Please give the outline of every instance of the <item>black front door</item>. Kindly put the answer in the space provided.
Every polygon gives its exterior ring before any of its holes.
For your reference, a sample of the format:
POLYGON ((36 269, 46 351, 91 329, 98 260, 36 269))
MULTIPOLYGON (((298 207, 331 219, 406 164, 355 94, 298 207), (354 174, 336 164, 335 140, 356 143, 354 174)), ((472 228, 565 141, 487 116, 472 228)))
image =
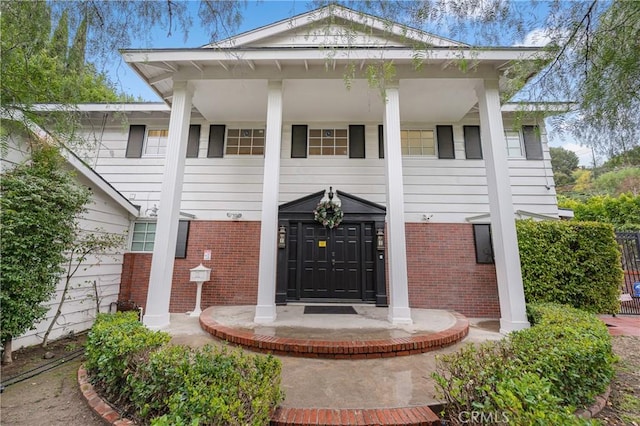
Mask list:
POLYGON ((301 298, 352 299, 362 299, 362 267, 361 224, 343 224, 333 229, 329 229, 317 224, 305 224, 302 228, 302 246, 300 262, 301 272, 301 279, 300 294, 301 298))

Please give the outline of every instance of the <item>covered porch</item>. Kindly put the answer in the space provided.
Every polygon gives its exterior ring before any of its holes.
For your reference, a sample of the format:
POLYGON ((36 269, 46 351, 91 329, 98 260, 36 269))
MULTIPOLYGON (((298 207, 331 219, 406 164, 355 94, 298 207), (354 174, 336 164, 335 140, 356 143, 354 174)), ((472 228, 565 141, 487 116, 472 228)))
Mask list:
MULTIPOLYGON (((298 163, 292 145, 284 143, 284 125, 313 122, 330 129, 335 123, 366 124, 368 129, 379 126, 381 144, 364 143, 360 159, 382 161, 384 173, 383 191, 372 195, 370 201, 384 204, 386 211, 386 253, 388 284, 388 321, 393 324, 412 324, 408 286, 405 224, 408 218, 405 207, 401 127, 417 123, 458 123, 466 117, 477 117, 482 133, 482 156, 485 165, 501 314, 501 331, 511 331, 527 327, 513 212, 513 207, 501 114, 499 77, 510 61, 532 53, 528 51, 497 50, 482 52, 461 51, 476 62, 472 74, 456 68, 454 54, 445 50, 432 50, 417 68, 413 50, 376 48, 328 53, 315 49, 291 50, 250 48, 241 52, 212 49, 191 49, 124 52, 125 58, 171 106, 166 161, 160 200, 157 234, 151 267, 145 324, 156 329, 168 326, 173 267, 173 249, 176 239, 191 111, 195 108, 209 123, 232 122, 248 126, 257 123, 265 123, 264 155, 260 212, 245 218, 261 222, 257 300, 253 319, 255 323, 270 323, 276 320, 278 221, 279 206, 311 192, 325 189, 332 182, 314 181, 285 187, 281 180, 295 179, 295 169, 304 176, 305 166, 298 163), (382 68, 385 62, 394 64, 394 75, 372 88, 366 75, 371 66, 382 68)), ((343 158, 327 160, 326 165, 348 167, 343 158)))

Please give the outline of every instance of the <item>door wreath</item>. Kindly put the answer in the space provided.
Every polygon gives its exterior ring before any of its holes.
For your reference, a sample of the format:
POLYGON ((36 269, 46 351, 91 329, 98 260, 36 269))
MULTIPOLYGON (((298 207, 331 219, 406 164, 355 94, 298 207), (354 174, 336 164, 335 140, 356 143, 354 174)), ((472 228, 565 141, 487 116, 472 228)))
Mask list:
POLYGON ((314 220, 320 223, 324 226, 330 229, 337 227, 341 222, 343 218, 344 214, 339 205, 332 201, 324 201, 319 203, 314 211, 314 220))

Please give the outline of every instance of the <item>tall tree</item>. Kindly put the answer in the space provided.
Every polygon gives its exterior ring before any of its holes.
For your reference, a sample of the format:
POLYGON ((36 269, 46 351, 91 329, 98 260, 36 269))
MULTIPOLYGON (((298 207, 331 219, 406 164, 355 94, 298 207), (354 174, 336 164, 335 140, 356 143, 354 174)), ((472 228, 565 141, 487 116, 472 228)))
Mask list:
POLYGON ((569 175, 578 167, 579 163, 579 159, 575 152, 565 149, 561 147, 551 147, 550 150, 551 161, 552 167, 554 172, 558 172, 563 173, 569 175))
POLYGON ((81 20, 81 22, 76 33, 73 43, 70 48, 67 60, 67 69, 78 73, 82 72, 85 62, 85 57, 87 37, 87 18, 81 20))
POLYGON ((62 63, 66 62, 69 38, 68 17, 68 11, 65 10, 62 14, 54 31, 51 40, 49 49, 52 55, 57 56, 62 63))
POLYGON ((90 191, 76 183, 74 175, 66 169, 63 159, 56 148, 44 147, 35 150, 32 155, 32 161, 18 166, 2 175, 1 184, 1 223, 0 246, 2 254, 0 281, 0 337, 4 350, 2 363, 11 362, 11 340, 33 327, 34 323, 42 319, 49 309, 41 305, 49 299, 55 290, 61 273, 66 251, 71 247, 75 238, 75 223, 90 198, 90 191))
POLYGON ((550 150, 551 162, 554 176, 554 180, 557 187, 562 187, 574 183, 573 172, 579 165, 579 157, 573 152, 560 147, 551 147, 550 150))

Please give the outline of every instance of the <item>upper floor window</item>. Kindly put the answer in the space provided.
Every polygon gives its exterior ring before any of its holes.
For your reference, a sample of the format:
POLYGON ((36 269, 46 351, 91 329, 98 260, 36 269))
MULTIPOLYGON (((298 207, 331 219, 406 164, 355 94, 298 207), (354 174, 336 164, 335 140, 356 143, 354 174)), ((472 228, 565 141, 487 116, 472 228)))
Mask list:
POLYGON ((228 129, 227 134, 225 155, 264 155, 265 137, 265 129, 228 129))
POLYGON ((144 155, 151 156, 164 156, 166 153, 168 137, 168 129, 149 129, 147 132, 147 136, 145 141, 144 150, 144 155))
POLYGON ((402 155, 409 156, 435 156, 436 154, 434 132, 433 130, 401 130, 401 147, 402 155))
POLYGON ((505 131, 505 135, 508 157, 513 158, 520 158, 524 157, 529 160, 541 160, 544 158, 542 146, 540 130, 538 126, 530 125, 526 125, 521 127, 520 131, 512 131, 514 130, 505 131))
POLYGON ((520 132, 516 131, 506 131, 505 134, 507 149, 507 153, 508 157, 513 158, 523 157, 523 151, 522 140, 520 134, 520 132))
POLYGON ((348 134, 347 129, 309 129, 309 155, 324 156, 346 156, 348 153, 348 134))

